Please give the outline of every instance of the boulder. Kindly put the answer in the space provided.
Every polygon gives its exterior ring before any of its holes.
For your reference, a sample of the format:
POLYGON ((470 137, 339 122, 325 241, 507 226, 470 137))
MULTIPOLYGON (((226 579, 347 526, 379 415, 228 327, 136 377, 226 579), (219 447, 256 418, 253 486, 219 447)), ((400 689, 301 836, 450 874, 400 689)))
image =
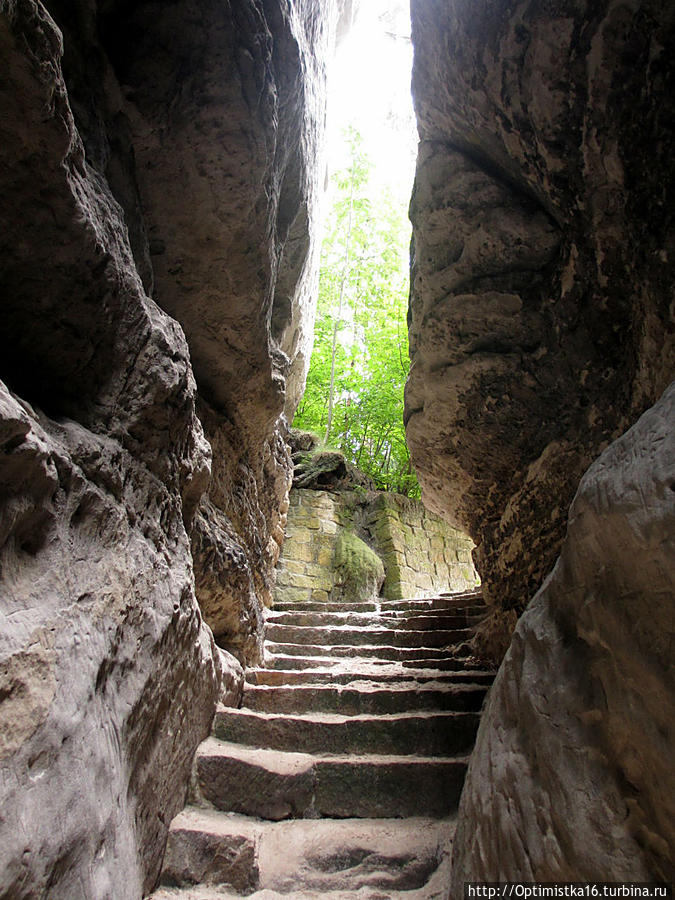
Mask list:
POLYGON ((673 881, 675 874, 675 775, 673 770, 675 699, 672 647, 675 634, 675 503, 674 383, 652 409, 604 452, 585 474, 570 511, 567 535, 557 565, 520 620, 486 704, 461 801, 454 848, 450 897, 462 897, 464 881, 673 881))

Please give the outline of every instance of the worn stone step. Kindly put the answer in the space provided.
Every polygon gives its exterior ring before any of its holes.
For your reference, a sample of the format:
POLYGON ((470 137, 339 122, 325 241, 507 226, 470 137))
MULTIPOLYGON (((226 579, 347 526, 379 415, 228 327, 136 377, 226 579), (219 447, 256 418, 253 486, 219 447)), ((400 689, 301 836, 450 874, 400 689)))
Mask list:
POLYGON ((253 710, 282 713, 305 712, 336 712, 345 715, 380 715, 413 710, 426 710, 475 712, 480 709, 487 690, 486 685, 468 684, 450 684, 446 682, 430 682, 412 686, 408 684, 383 686, 373 685, 360 689, 349 686, 331 685, 251 686, 245 686, 242 706, 253 710))
POLYGON ((306 627, 338 627, 425 630, 462 629, 480 622, 481 616, 470 617, 462 613, 448 613, 444 611, 431 611, 423 613, 395 612, 390 615, 370 612, 364 613, 288 611, 290 612, 269 612, 267 618, 268 630, 271 624, 306 627))
POLYGON ((358 601, 354 602, 330 601, 278 601, 274 603, 273 611, 358 612, 375 612, 380 611, 384 613, 396 611, 411 612, 427 610, 446 611, 453 610, 479 614, 485 613, 487 609, 480 596, 475 594, 459 594, 445 597, 427 598, 416 598, 401 600, 388 600, 381 598, 375 601, 358 601))
POLYGON ((272 643, 279 643, 329 645, 341 645, 380 644, 395 647, 446 647, 468 640, 472 635, 471 629, 461 629, 429 631, 369 627, 360 628, 323 626, 311 627, 273 624, 266 625, 265 639, 272 643))
POLYGON ((470 668, 447 671, 436 669, 406 669, 394 664, 389 665, 380 661, 380 666, 368 668, 364 665, 343 671, 329 668, 291 669, 273 669, 267 668, 247 669, 246 680, 249 684, 269 685, 330 683, 335 684, 356 684, 375 681, 382 683, 401 681, 422 682, 432 681, 467 682, 490 685, 494 679, 495 673, 489 670, 470 668))
MULTIPOLYGON (((302 648, 296 649, 290 645, 296 652, 288 653, 266 653, 265 664, 269 670, 292 670, 312 669, 318 666, 342 672, 350 668, 355 671, 365 665, 375 674, 378 670, 389 671, 397 658, 393 653, 382 657, 374 657, 355 652, 351 658, 346 654, 333 657, 327 655, 315 656, 302 655, 302 648)), ((397 664, 401 670, 412 669, 434 669, 447 672, 460 671, 468 666, 467 658, 448 657, 439 655, 434 657, 425 656, 423 649, 420 655, 415 654, 397 664)), ((389 650, 397 650, 397 648, 385 648, 389 650)))
POLYGON ((479 722, 479 714, 475 712, 455 712, 417 711, 383 715, 352 715, 329 713, 284 714, 221 707, 216 711, 212 732, 215 737, 228 742, 277 750, 343 755, 373 753, 397 755, 438 756, 465 755, 471 752, 479 722))
POLYGON ((379 604, 379 611, 384 615, 390 615, 398 613, 408 614, 425 613, 451 613, 455 612, 480 614, 486 612, 487 608, 480 598, 462 597, 454 598, 421 598, 409 600, 381 600, 379 604))
POLYGON ((404 609, 413 610, 425 608, 434 609, 452 609, 460 607, 474 607, 485 609, 485 605, 480 594, 472 593, 462 593, 458 594, 433 597, 420 597, 391 600, 383 598, 379 599, 380 610, 395 609, 404 609))
POLYGON ((289 601, 275 600, 271 612, 296 611, 341 612, 377 612, 379 609, 379 603, 375 601, 354 601, 350 602, 332 601, 289 601))
MULTIPOLYGON (((398 661, 401 665, 405 665, 406 661, 425 660, 435 659, 439 660, 448 658, 448 651, 442 648, 426 647, 400 647, 388 645, 363 644, 359 645, 330 645, 326 646, 306 644, 268 642, 264 645, 266 658, 299 656, 316 658, 321 658, 323 663, 323 658, 331 658, 338 662, 345 659, 363 658, 398 661)), ((461 668, 464 663, 460 658, 454 668, 461 668)))
POLYGON ((280 891, 265 889, 244 895, 222 887, 202 885, 194 887, 174 888, 161 888, 150 896, 151 900, 240 900, 244 897, 248 900, 447 900, 447 887, 450 877, 449 859, 447 857, 432 875, 431 883, 418 889, 400 891, 389 888, 385 892, 379 887, 363 887, 355 891, 338 888, 334 890, 322 889, 318 891, 312 889, 302 890, 280 891))
POLYGON ((323 756, 252 748, 208 738, 197 748, 196 767, 199 787, 205 799, 219 809, 272 820, 291 818, 398 818, 412 816, 445 817, 456 810, 465 774, 467 761, 465 757, 421 758, 410 756, 375 755, 359 756, 323 756))
POLYGON ((438 869, 432 877, 435 887, 428 885, 418 889, 399 891, 388 888, 385 894, 380 887, 369 888, 365 887, 355 891, 339 888, 333 891, 325 889, 318 891, 312 889, 296 891, 278 891, 266 889, 252 893, 242 894, 220 887, 207 885, 179 888, 164 887, 149 895, 150 900, 243 900, 244 896, 248 900, 446 900, 447 892, 442 886, 449 882, 449 859, 444 862, 446 873, 441 882, 438 869))
POLYGON ((322 897, 335 891, 341 898, 356 890, 360 898, 368 895, 361 891, 376 887, 390 897, 403 890, 406 896, 427 884, 446 856, 454 835, 455 821, 416 817, 408 820, 390 819, 297 820, 273 822, 187 806, 171 823, 161 881, 165 886, 155 897, 194 897, 250 896, 252 891, 279 892, 284 896, 301 891, 312 891, 322 897), (191 886, 201 882, 208 884, 204 894, 194 893, 191 886), (208 893, 218 889, 229 893, 208 893))

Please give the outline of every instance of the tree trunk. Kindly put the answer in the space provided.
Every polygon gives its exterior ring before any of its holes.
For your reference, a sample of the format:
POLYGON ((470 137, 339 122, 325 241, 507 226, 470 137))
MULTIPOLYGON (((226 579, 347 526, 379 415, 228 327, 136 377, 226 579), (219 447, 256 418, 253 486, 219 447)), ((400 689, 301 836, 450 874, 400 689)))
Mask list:
POLYGON ((337 341, 342 311, 345 286, 349 272, 350 260, 350 249, 352 226, 354 191, 354 170, 352 167, 352 173, 350 191, 350 198, 344 262, 340 283, 338 312, 333 331, 331 366, 328 405, 328 417, 324 443, 328 443, 332 424, 334 404, 335 376, 335 368, 337 341))

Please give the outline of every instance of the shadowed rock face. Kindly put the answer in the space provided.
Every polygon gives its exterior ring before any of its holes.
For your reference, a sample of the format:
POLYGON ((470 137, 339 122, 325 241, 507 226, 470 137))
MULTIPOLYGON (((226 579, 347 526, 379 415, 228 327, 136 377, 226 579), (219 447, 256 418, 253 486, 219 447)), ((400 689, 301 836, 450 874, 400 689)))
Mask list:
POLYGON ((453 849, 453 897, 461 897, 464 881, 533 880, 672 881, 675 874, 675 778, 672 765, 675 700, 672 653, 675 624, 675 581, 674 576, 675 490, 675 386, 671 386, 662 399, 603 453, 584 476, 570 511, 568 532, 557 565, 520 620, 486 706, 460 806, 459 825, 453 849))
POLYGON ((183 333, 144 293, 130 253, 121 211, 102 176, 86 162, 59 68, 60 35, 42 7, 20 2, 0 14, 0 37, 5 70, 2 85, 2 221, 1 225, 3 382, 0 389, 0 561, 2 625, 0 629, 0 769, 2 776, 0 839, 0 896, 9 897, 137 896, 153 880, 170 817, 179 807, 194 748, 209 727, 220 667, 196 606, 186 524, 209 477, 210 451, 195 413, 195 386, 183 333))
POLYGON ((582 474, 600 451, 662 393, 674 371, 672 330, 673 234, 673 66, 674 10, 654 3, 417 2, 412 3, 415 56, 413 85, 421 142, 412 208, 414 253, 410 317, 412 367, 406 397, 407 435, 427 504, 469 531, 479 547, 478 560, 488 602, 521 611, 554 563, 564 534, 567 509, 582 474))
POLYGON ((182 804, 193 750, 207 732, 221 687, 222 663, 196 601, 222 644, 244 659, 257 658, 260 621, 281 536, 291 467, 284 439, 284 407, 290 413, 302 387, 311 316, 306 309, 316 270, 308 229, 313 228, 323 116, 323 63, 338 16, 332 4, 269 2, 150 3, 0 0, 0 190, 0 650, 0 898, 138 897, 154 884, 169 821, 182 804))
POLYGON ((324 175, 323 146, 326 65, 337 26, 339 4, 272 2, 225 3, 214 0, 194 6, 186 2, 103 3, 96 9, 53 0, 53 9, 66 36, 65 73, 88 155, 104 172, 124 210, 137 269, 156 302, 182 324, 201 397, 200 417, 214 452, 212 484, 198 511, 192 538, 198 601, 219 643, 250 662, 258 658, 262 608, 269 600, 291 473, 281 414, 291 417, 303 389, 313 325, 312 299, 317 275, 315 244, 317 205, 324 175))

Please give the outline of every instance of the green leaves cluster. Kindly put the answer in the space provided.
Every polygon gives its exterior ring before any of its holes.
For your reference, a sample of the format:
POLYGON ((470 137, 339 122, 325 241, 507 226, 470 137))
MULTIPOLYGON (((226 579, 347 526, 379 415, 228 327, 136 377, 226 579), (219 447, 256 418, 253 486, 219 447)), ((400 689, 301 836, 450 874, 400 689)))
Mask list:
POLYGON ((295 427, 322 433, 326 444, 340 449, 350 461, 369 475, 379 488, 419 497, 419 487, 411 465, 403 427, 403 390, 409 366, 406 321, 409 278, 407 256, 410 231, 405 212, 389 193, 373 193, 369 181, 372 165, 364 153, 358 133, 351 129, 348 134, 351 158, 349 168, 334 175, 335 200, 329 214, 322 251, 315 340, 306 391, 293 422, 295 427))

